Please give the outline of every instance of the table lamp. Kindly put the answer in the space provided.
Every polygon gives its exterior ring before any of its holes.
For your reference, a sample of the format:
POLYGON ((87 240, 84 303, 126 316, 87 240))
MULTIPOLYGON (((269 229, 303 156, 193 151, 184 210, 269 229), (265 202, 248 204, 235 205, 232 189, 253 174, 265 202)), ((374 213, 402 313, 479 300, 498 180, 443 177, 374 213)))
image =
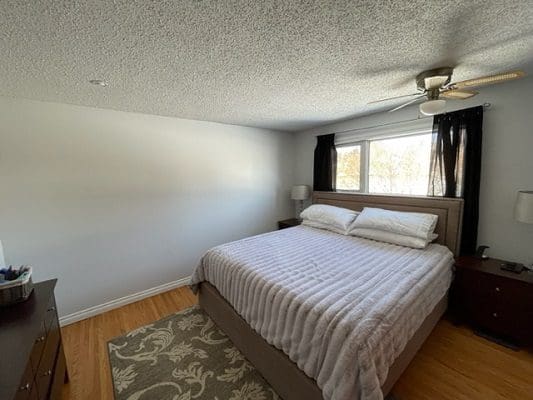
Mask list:
MULTIPOLYGON (((529 224, 533 224, 533 191, 519 191, 516 199, 514 213, 514 219, 520 222, 529 224)), ((524 267, 531 272, 533 269, 533 264, 528 265, 524 267)))
POLYGON ((291 199, 297 201, 297 217, 299 218, 300 215, 303 210, 303 204, 304 200, 307 200, 310 196, 310 187, 306 185, 295 185, 292 187, 291 194, 291 199))
POLYGON ((517 195, 515 206, 514 215, 515 220, 520 221, 518 222, 533 224, 533 191, 519 191, 517 195))

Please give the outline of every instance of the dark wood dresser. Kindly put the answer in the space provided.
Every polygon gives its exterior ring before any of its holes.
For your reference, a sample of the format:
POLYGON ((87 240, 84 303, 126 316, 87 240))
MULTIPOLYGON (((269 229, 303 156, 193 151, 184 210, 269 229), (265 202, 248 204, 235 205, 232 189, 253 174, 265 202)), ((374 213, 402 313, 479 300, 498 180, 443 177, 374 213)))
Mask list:
POLYGON ((14 305, 0 308, 0 400, 27 400, 60 399, 62 386, 68 379, 54 294, 56 279, 35 284, 33 293, 27 301, 14 305))
POLYGON ((459 257, 455 264, 455 275, 450 294, 450 308, 459 321, 469 323, 482 335, 513 345, 533 346, 533 273, 524 271, 519 274, 503 270, 501 266, 505 261, 494 259, 482 259, 474 257, 459 257))

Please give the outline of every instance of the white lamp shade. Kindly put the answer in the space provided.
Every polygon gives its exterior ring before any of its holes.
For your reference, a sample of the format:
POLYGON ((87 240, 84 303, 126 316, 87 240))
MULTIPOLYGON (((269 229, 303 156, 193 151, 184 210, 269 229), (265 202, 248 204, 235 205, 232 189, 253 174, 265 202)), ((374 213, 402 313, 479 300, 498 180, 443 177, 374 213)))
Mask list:
POLYGON ((305 200, 309 198, 310 196, 310 187, 306 185, 296 185, 292 187, 291 194, 291 199, 294 200, 305 200))
POLYGON ((5 262, 2 243, 0 240, 0 268, 5 266, 5 262))
POLYGON ((425 115, 434 115, 442 113, 445 111, 446 104, 445 100, 440 99, 438 100, 429 100, 420 104, 419 108, 421 112, 425 115))
POLYGON ((514 216, 517 221, 525 223, 533 224, 533 191, 518 191, 517 197, 515 205, 514 216))

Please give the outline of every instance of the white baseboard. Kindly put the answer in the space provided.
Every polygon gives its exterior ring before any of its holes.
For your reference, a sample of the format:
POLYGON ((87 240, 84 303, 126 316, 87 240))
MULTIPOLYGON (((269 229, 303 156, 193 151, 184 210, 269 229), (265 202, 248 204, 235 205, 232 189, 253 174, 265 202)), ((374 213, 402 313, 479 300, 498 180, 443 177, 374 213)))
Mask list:
POLYGON ((65 326, 79 321, 134 302, 138 301, 151 296, 171 290, 178 287, 188 285, 190 281, 190 276, 170 282, 120 298, 70 314, 60 317, 59 320, 60 326, 65 326))

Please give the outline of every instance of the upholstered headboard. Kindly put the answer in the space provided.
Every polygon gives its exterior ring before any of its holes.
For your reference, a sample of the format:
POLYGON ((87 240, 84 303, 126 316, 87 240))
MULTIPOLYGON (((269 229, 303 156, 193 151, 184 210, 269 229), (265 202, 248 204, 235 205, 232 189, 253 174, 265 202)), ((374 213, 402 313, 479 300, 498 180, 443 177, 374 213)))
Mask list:
POLYGON ((313 192, 313 203, 331 205, 351 209, 356 211, 360 211, 365 207, 373 207, 399 211, 417 212, 434 214, 438 216, 438 222, 435 231, 438 235, 436 242, 447 246, 455 255, 459 255, 459 250, 461 235, 462 218, 463 208, 463 200, 454 198, 430 197, 415 197, 350 193, 326 192, 313 192))

